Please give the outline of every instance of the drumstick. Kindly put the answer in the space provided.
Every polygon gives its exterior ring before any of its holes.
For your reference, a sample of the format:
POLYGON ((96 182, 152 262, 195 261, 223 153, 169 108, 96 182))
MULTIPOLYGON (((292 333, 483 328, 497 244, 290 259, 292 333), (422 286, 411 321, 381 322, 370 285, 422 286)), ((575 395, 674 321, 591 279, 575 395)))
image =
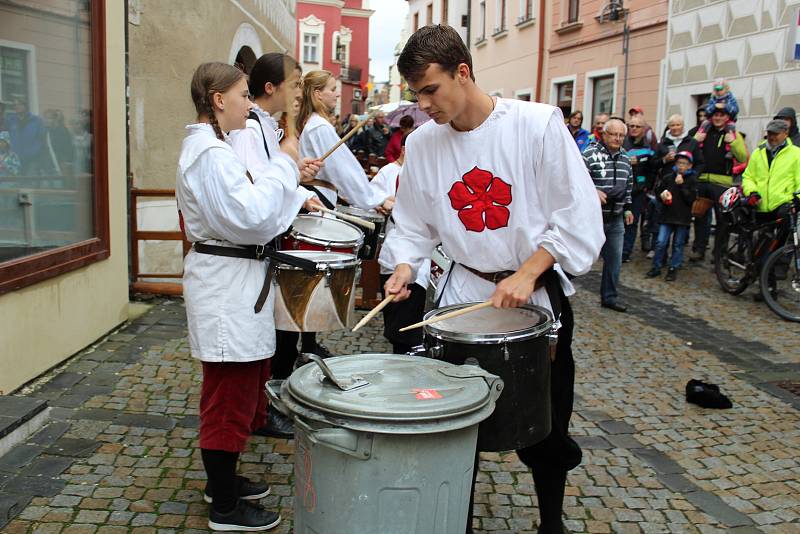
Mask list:
POLYGON ((399 329, 399 332, 403 332, 409 330, 425 326, 472 312, 492 306, 492 301, 486 301, 461 309, 457 310, 413 324, 399 329))
POLYGON ((343 137, 329 150, 320 158, 320 161, 324 161, 328 157, 337 149, 351 137, 371 118, 372 118, 372 114, 370 114, 362 120, 343 137))
POLYGON ((375 224, 370 221, 365 220, 354 216, 348 215, 336 211, 325 207, 317 207, 321 212, 330 214, 336 217, 341 219, 363 227, 372 231, 375 229, 375 224))
POLYGON ((396 295, 392 294, 386 297, 376 306, 370 311, 356 324, 352 330, 353 333, 358 330, 374 317, 385 307, 394 300, 395 296, 396 295))

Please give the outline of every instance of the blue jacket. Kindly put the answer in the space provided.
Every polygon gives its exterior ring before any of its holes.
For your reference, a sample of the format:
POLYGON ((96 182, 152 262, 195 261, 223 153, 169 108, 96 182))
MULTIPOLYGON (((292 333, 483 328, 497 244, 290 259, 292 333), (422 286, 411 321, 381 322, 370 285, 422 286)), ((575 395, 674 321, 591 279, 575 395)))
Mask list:
POLYGON ((577 145, 580 152, 583 152, 588 145, 590 141, 590 132, 584 129, 580 128, 575 132, 571 133, 577 145))
POLYGON ((42 119, 28 112, 26 124, 22 125, 17 114, 14 114, 10 116, 7 124, 11 139, 12 150, 15 152, 22 162, 28 161, 39 157, 44 149, 45 136, 46 132, 42 119))

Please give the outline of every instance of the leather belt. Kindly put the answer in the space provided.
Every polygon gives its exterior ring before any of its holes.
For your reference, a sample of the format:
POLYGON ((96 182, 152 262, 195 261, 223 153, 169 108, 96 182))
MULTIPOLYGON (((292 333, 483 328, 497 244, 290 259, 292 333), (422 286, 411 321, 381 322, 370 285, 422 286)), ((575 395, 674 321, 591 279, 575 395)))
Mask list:
MULTIPOLYGON (((305 270, 316 271, 316 263, 312 261, 276 251, 267 245, 247 245, 239 247, 231 247, 212 245, 198 242, 193 244, 194 250, 199 253, 220 256, 255 260, 260 261, 272 259, 279 263, 288 264, 305 270)), ((255 314, 260 312, 269 294, 274 269, 267 267, 265 275, 265 279, 254 307, 255 314)))
MULTIPOLYGON (((497 284, 515 273, 515 271, 507 270, 487 273, 472 268, 463 264, 458 264, 460 265, 473 274, 494 284, 497 284)), ((544 276, 541 276, 536 279, 534 289, 537 290, 545 285, 544 276)))

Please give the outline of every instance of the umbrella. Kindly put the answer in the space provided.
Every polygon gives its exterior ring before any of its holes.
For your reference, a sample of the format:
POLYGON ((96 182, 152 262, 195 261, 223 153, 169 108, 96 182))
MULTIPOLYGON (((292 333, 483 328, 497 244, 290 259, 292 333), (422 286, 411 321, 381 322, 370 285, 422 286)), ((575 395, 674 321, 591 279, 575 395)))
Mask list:
POLYGON ((392 112, 402 107, 411 105, 414 103, 406 100, 401 100, 398 102, 392 102, 384 104, 372 106, 370 107, 370 111, 373 112, 382 111, 380 112, 388 113, 392 112))
POLYGON ((418 103, 413 103, 409 105, 397 108, 396 110, 386 114, 386 122, 392 127, 399 127, 399 123, 402 116, 411 116, 414 120, 414 126, 415 128, 431 119, 424 111, 420 110, 418 103))

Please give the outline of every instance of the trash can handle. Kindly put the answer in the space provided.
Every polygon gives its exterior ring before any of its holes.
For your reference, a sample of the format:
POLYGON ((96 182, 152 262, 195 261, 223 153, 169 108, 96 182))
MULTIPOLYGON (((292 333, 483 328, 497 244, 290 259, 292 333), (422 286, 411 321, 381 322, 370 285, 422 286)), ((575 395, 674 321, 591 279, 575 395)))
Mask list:
POLYGON ((359 432, 340 427, 328 427, 317 429, 310 427, 303 418, 298 416, 294 418, 294 423, 301 433, 312 444, 324 446, 348 455, 360 460, 367 460, 371 458, 373 442, 373 435, 369 433, 359 432))
POLYGON ((267 395, 270 401, 270 405, 275 407, 280 412, 288 417, 293 415, 287 410, 285 405, 281 399, 280 390, 284 380, 274 379, 266 382, 265 386, 267 395))
POLYGON ((466 365, 442 367, 437 370, 442 374, 452 378, 483 378, 487 384, 492 401, 496 401, 499 397, 504 387, 504 382, 502 378, 489 372, 474 364, 464 364, 466 365))
POLYGON ((326 378, 327 378, 342 391, 347 391, 368 385, 370 383, 359 376, 355 375, 347 377, 336 377, 330 368, 319 355, 311 353, 303 353, 303 356, 309 360, 314 362, 319 367, 326 378))

